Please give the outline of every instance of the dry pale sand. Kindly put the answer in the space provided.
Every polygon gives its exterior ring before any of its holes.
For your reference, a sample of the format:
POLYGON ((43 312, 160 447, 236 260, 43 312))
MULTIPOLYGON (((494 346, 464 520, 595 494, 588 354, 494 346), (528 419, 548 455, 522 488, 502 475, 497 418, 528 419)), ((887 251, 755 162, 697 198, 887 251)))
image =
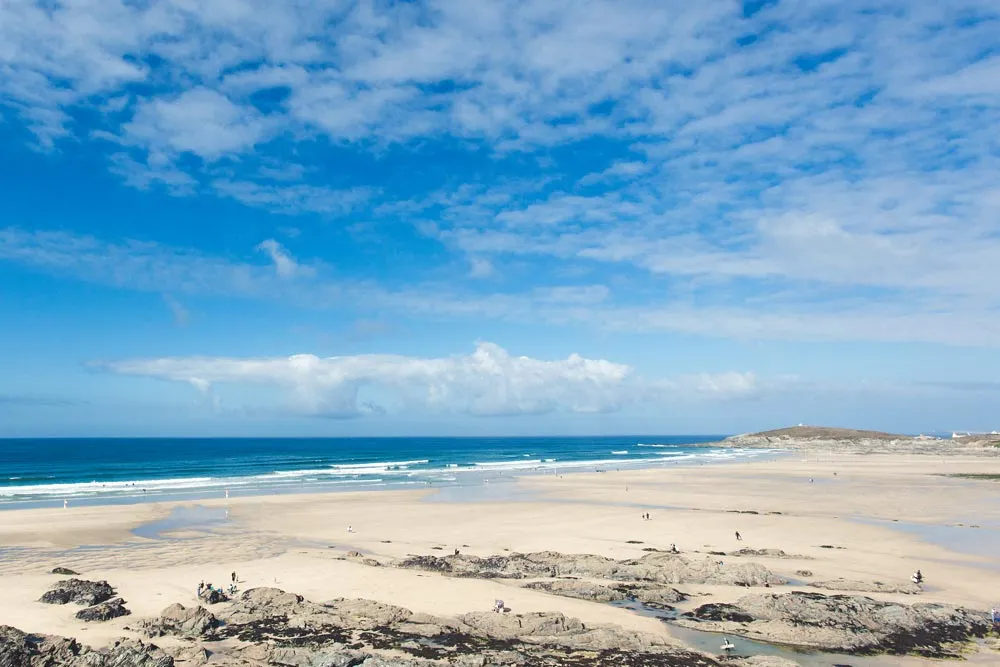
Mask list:
MULTIPOLYGON (((412 554, 433 554, 456 549, 479 555, 546 550, 626 558, 642 556, 645 547, 667 548, 672 542, 693 559, 741 547, 781 549, 801 559, 754 558, 780 574, 795 577, 796 569, 813 571, 806 581, 838 578, 904 583, 917 567, 927 576, 926 591, 918 601, 939 601, 985 609, 1000 601, 1000 561, 989 548, 1000 543, 1000 482, 945 478, 941 473, 1000 473, 1000 462, 990 459, 907 456, 794 456, 765 461, 521 478, 516 502, 428 502, 432 491, 268 496, 199 501, 199 506, 229 510, 229 520, 206 527, 183 527, 166 539, 137 538, 131 531, 137 526, 168 515, 177 503, 0 512, 0 623, 31 631, 73 636, 96 646, 128 633, 123 629, 138 616, 154 615, 171 602, 195 603, 195 585, 201 580, 227 585, 231 571, 237 571, 243 587, 274 585, 318 601, 339 597, 364 597, 445 616, 490 608, 495 598, 503 598, 515 612, 559 611, 591 623, 611 623, 664 636, 661 622, 609 606, 552 596, 503 582, 445 578, 435 574, 366 566, 341 559, 351 549, 384 559, 412 554), (54 566, 70 567, 93 579, 106 579, 118 588, 134 615, 102 624, 86 624, 73 619, 78 607, 44 605, 35 600, 58 578, 47 573, 54 566), (644 510, 652 513, 651 522, 639 518, 644 510), (736 529, 746 538, 736 542, 736 529)), ((691 585, 678 587, 694 595, 688 606, 734 599, 746 593, 742 588, 691 585)), ((871 594, 875 597, 915 602, 914 596, 871 594)), ((977 664, 994 664, 995 654, 975 658, 977 664)), ((890 664, 919 665, 925 661, 894 659, 890 664)))

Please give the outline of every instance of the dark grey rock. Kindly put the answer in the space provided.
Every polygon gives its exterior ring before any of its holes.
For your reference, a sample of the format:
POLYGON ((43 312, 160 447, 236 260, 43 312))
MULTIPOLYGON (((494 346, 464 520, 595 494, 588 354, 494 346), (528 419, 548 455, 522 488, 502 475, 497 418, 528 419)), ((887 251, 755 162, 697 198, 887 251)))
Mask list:
POLYGON ((87 606, 92 606, 111 599, 115 593, 115 589, 105 581, 90 581, 73 578, 56 583, 40 598, 41 602, 51 604, 66 604, 70 602, 87 606))
POLYGON ((158 618, 143 621, 140 625, 144 633, 148 636, 155 637, 167 634, 190 638, 201 637, 219 625, 218 618, 201 606, 193 607, 185 607, 179 604, 173 604, 164 609, 158 618))
POLYGON ((173 658, 154 645, 132 640, 119 641, 112 646, 98 652, 80 644, 76 640, 60 637, 25 633, 9 626, 0 626, 0 667, 173 667, 173 658))
POLYGON ((125 601, 119 597, 98 604, 81 610, 76 614, 76 618, 80 620, 92 622, 98 622, 105 621, 132 614, 124 605, 125 601))

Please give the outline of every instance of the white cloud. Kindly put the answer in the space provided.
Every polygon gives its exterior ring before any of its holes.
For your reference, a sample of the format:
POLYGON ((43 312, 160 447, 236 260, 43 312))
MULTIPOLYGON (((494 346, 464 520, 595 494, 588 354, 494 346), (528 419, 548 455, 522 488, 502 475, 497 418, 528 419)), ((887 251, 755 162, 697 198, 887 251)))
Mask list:
POLYGON ((473 278, 486 278, 495 274, 495 266, 487 259, 476 257, 472 257, 468 259, 470 267, 468 275, 473 278))
POLYGON ((833 1, 774 3, 748 19, 737 2, 695 3, 667 0, 550 0, 543 2, 433 0, 411 3, 234 1, 221 3, 9 0, 0 7, 0 102, 48 147, 101 139, 113 171, 134 188, 164 187, 177 195, 212 194, 287 215, 346 216, 370 206, 372 226, 406 220, 456 253, 451 265, 475 278, 518 263, 534 281, 516 294, 473 294, 456 284, 426 286, 415 276, 406 290, 331 284, 314 275, 305 287, 240 261, 135 242, 112 244, 67 234, 2 232, 0 254, 12 261, 118 286, 182 293, 207 287, 211 293, 296 298, 299 302, 326 303, 332 294, 425 315, 581 322, 600 327, 770 338, 926 341, 997 346, 1000 311, 1000 210, 996 36, 1000 25, 993 3, 976 0, 939 3, 833 1), (323 148, 383 156, 389 144, 403 144, 419 158, 457 142, 494 152, 501 175, 507 157, 518 163, 518 179, 431 187, 409 201, 379 200, 398 196, 331 175, 323 148), (547 288, 572 271, 616 288, 603 294, 576 285, 547 288))
POLYGON ((274 264, 276 272, 281 278, 290 278, 303 275, 312 275, 313 271, 310 267, 306 267, 299 264, 280 243, 272 239, 268 239, 257 245, 257 250, 261 251, 269 256, 274 264))
MULTIPOLYGON (((47 231, 28 232, 14 228, 0 228, 0 260, 37 270, 119 288, 161 293, 205 295, 277 300, 311 308, 348 307, 380 317, 392 312, 443 320, 481 320, 568 324, 600 330, 638 332, 669 332, 722 338, 830 341, 926 342, 1000 347, 1000 313, 975 296, 929 296, 900 301, 894 293, 862 299, 820 291, 807 303, 798 292, 714 300, 707 303, 695 303, 683 293, 672 298, 647 297, 636 303, 622 303, 615 299, 617 292, 602 284, 536 286, 524 291, 483 293, 457 282, 412 282, 399 290, 376 284, 331 279, 322 263, 302 265, 276 242, 260 248, 273 262, 267 267, 181 248, 136 241, 110 243, 92 237, 47 231)), ((733 289, 726 284, 719 289, 725 293, 733 289)))
POLYGON ((210 184, 218 194, 235 199, 249 206, 265 208, 278 213, 294 215, 306 212, 325 214, 346 214, 369 199, 373 192, 370 188, 337 189, 303 184, 260 184, 250 181, 236 181, 225 179, 217 179, 210 184))
POLYGON ((723 374, 719 376, 702 375, 652 384, 636 377, 629 366, 598 359, 587 359, 574 354, 564 359, 551 361, 512 356, 495 344, 483 342, 472 354, 440 358, 422 358, 380 354, 321 358, 308 354, 274 358, 243 359, 225 358, 168 358, 113 362, 101 366, 113 373, 188 383, 206 394, 223 385, 260 385, 281 388, 291 399, 287 409, 300 414, 333 417, 351 417, 392 408, 449 411, 485 416, 565 412, 588 413, 614 411, 640 401, 662 401, 697 396, 719 399, 747 397, 756 391, 753 375, 723 374), (365 397, 373 395, 391 402, 387 407, 365 397))
POLYGON ((192 153, 210 162, 225 156, 237 156, 248 150, 265 137, 268 122, 250 107, 237 105, 218 92, 205 88, 193 88, 172 99, 153 99, 141 103, 132 120, 123 126, 124 141, 147 149, 172 153, 192 153))

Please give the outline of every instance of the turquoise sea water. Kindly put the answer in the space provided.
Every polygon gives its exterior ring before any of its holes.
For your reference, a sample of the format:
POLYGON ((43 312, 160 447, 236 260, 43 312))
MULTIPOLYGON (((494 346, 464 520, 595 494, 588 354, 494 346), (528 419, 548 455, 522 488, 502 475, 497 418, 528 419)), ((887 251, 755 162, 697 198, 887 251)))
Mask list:
POLYGON ((722 460, 754 456, 760 452, 713 448, 702 444, 718 440, 723 436, 657 436, 483 438, 340 438, 22 439, 0 440, 0 507, 53 506, 66 502, 81 504, 221 496, 325 490, 477 485, 519 474, 535 474, 657 466, 684 461, 722 460))

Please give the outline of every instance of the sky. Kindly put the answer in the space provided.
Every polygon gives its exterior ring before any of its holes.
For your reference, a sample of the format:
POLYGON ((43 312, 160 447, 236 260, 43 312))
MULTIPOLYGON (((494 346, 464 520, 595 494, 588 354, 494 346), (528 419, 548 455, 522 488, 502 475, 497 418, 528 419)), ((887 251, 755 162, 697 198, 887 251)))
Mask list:
POLYGON ((695 3, 684 0, 313 0, 4 0, 0 16, 0 436, 466 435, 736 433, 803 423, 921 432, 1000 429, 1000 7, 995 0, 723 0, 695 3))

